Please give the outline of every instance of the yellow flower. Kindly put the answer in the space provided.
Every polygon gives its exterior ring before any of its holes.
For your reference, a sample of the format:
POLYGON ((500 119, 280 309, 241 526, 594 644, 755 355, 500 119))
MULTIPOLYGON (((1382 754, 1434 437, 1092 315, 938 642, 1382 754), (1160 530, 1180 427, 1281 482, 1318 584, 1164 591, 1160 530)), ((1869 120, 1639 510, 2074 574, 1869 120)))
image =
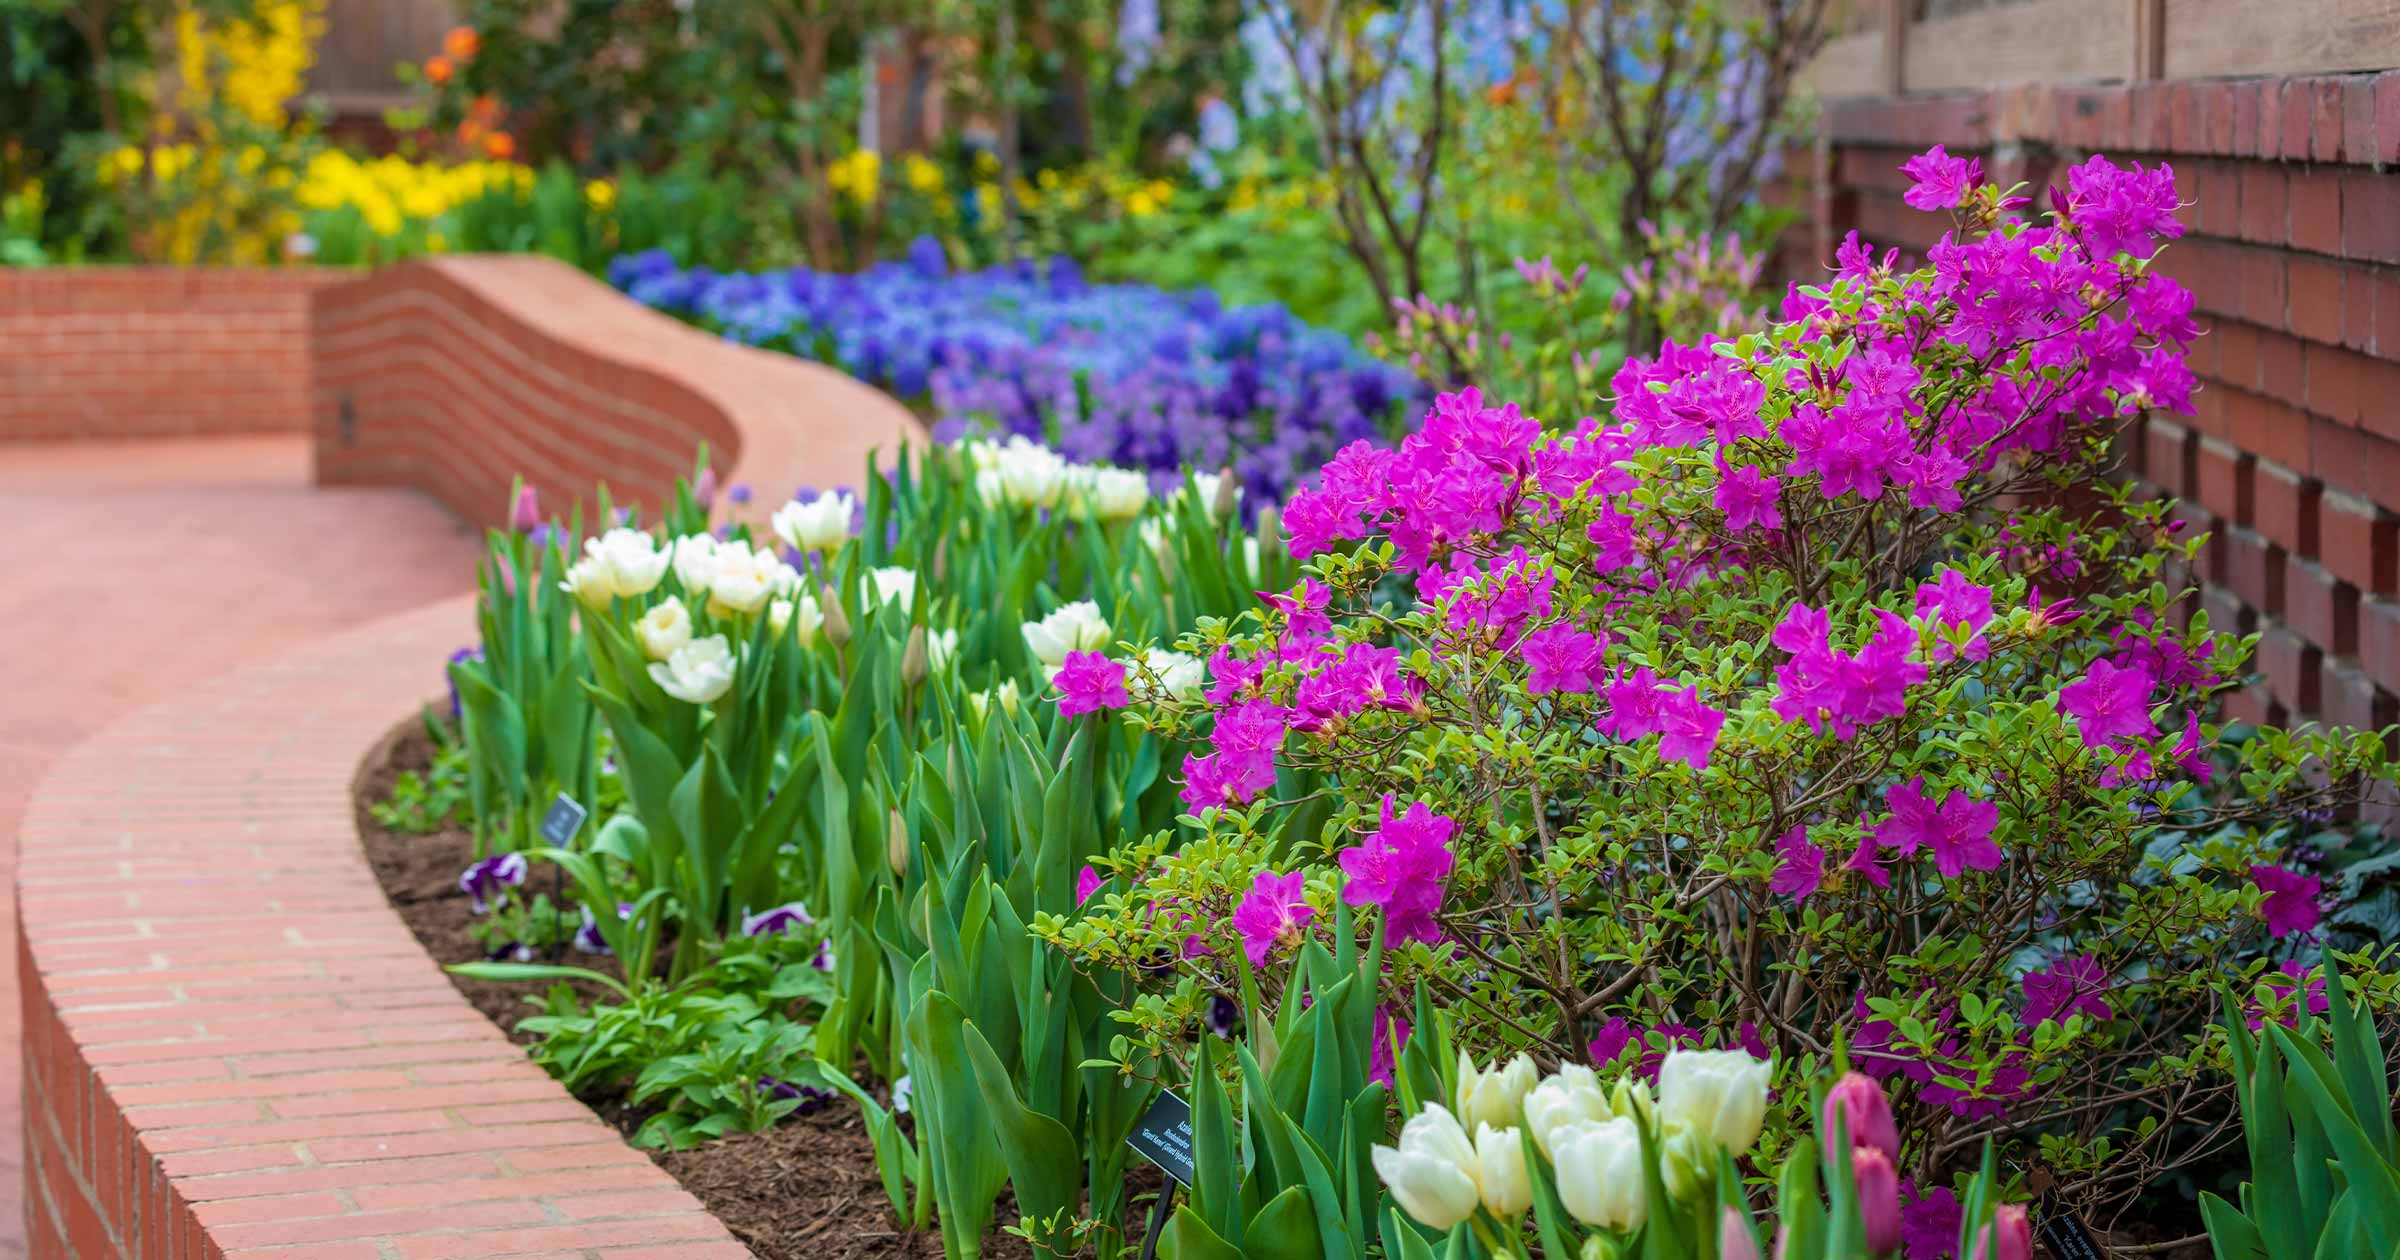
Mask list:
POLYGON ((938 164, 918 154, 908 154, 904 163, 905 180, 910 188, 917 193, 930 195, 941 191, 945 182, 943 173, 938 164))
POLYGON ((594 210, 607 211, 615 205, 616 191, 613 185, 606 180, 595 179, 586 184, 584 191, 587 202, 594 210))

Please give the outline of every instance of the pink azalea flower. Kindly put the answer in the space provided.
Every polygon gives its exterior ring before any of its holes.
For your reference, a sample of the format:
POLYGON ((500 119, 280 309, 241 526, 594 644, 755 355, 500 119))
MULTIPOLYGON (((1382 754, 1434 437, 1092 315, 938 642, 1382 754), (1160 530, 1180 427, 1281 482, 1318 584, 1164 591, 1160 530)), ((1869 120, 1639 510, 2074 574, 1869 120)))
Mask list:
POLYGON ((1076 904, 1080 906, 1086 904, 1105 885, 1105 879, 1089 864, 1082 866, 1078 874, 1075 891, 1076 904))
POLYGON ((1412 1029, 1407 1020, 1395 1014, 1389 1005, 1379 1005, 1375 1011, 1369 1062, 1371 1079, 1389 1088, 1397 1088, 1394 1073, 1398 1053, 1406 1048, 1412 1029))
POLYGON ((1697 770, 1705 770, 1726 718, 1725 712, 1699 701, 1698 686, 1694 684, 1680 691, 1664 690, 1660 711, 1661 738, 1658 750, 1662 759, 1683 761, 1697 770))
POLYGON ((1053 680, 1060 691, 1059 711, 1062 716, 1073 717, 1092 712, 1122 708, 1130 703, 1125 666, 1096 651, 1069 652, 1053 680))
POLYGON ((1879 847, 1874 836, 1870 835, 1862 839, 1850 858, 1845 863, 1843 869, 1854 872, 1879 889, 1889 889, 1892 874, 1878 862, 1879 847))
POLYGON ((2083 741, 2087 747, 2113 747, 2118 739, 2155 737, 2158 733, 2149 711, 2153 680, 2146 670, 2119 666, 2106 659, 2094 660, 2083 678, 2061 689, 2058 696, 2058 711, 2075 718, 2083 741))
POLYGON ((1596 689, 1595 673, 1600 667, 1605 641, 1572 625, 1559 623, 1546 626, 1522 638, 1516 650, 1530 668, 1524 685, 1529 693, 1569 692, 1587 693, 1596 689))
POLYGON ((1247 956, 1253 967, 1262 966, 1277 948, 1296 946, 1303 938, 1305 926, 1314 916, 1314 910, 1304 902, 1303 873, 1297 870, 1283 876, 1266 869, 1255 876, 1252 890, 1237 904, 1231 923, 1242 938, 1247 956))
POLYGON ((2314 930, 2322 917, 2318 901, 2322 880, 2318 877, 2270 865, 2252 865, 2251 873, 2254 884, 2265 896, 2259 909, 2271 936, 2277 937, 2314 930))
MULTIPOLYGON (((1958 569, 1945 567, 1935 581, 1919 585, 1915 615, 1938 628, 1963 625, 1973 634, 1962 654, 1969 660, 1985 660, 1989 649, 1980 632, 1994 617, 1991 588, 1974 584, 1958 569)), ((1961 653, 1945 639, 1938 639, 1935 649, 1936 659, 1945 659, 1961 653)))
MULTIPOLYGON (((2276 1017, 2285 1027, 2297 1027, 2302 1010, 2312 1015, 2323 1016, 2330 1010, 2326 979, 2322 969, 2312 968, 2296 960, 2287 960, 2264 980, 2274 1006, 2281 1007, 2288 1001, 2292 1004, 2276 1017)), ((2251 996, 2245 999, 2246 1026, 2253 1032, 2262 1029, 2270 1006, 2251 996)))
POLYGON ((1714 492, 1714 504, 1725 516, 1725 529, 1737 533, 1755 529, 1774 530, 1782 528, 1783 518, 1779 509, 1780 479, 1768 475, 1757 466, 1744 465, 1725 470, 1714 492))
POLYGON ((1961 206, 1981 181, 1980 159, 1951 157, 1938 143, 1931 149, 1904 162, 1899 170, 1912 180, 1912 185, 1903 195, 1903 201, 1915 209, 1931 212, 1945 211, 1961 206))
POLYGON ((1455 861, 1449 843, 1457 825, 1450 817, 1433 813, 1423 802, 1413 802, 1405 812, 1395 814, 1393 796, 1385 794, 1380 827, 1361 844, 1341 850, 1338 857, 1346 878, 1341 897, 1348 905, 1377 905, 1385 910, 1387 937, 1392 940, 1438 943, 1442 934, 1434 917, 1442 901, 1445 879, 1455 861))
POLYGON ((2097 1021, 2112 1018, 2113 1010, 2102 996, 2108 986, 2108 976, 2097 959, 2088 954, 2078 954, 2059 959, 2044 970, 2027 974, 2021 982, 2027 1003, 2020 1020, 2029 1029, 2049 1020, 2064 1020, 2079 1013, 2097 1021))
POLYGON ((1904 784, 1893 785, 1885 794, 1890 816, 1873 830, 1877 845, 1895 850, 1904 858, 1914 854, 1922 844, 1933 851, 1937 868, 1945 878, 1957 878, 1967 869, 1996 870, 2004 858, 1992 835, 1998 816, 1997 805, 1954 790, 1936 807, 1924 796, 1924 781, 1921 775, 1904 784))
POLYGON ((1818 890, 1823 880, 1825 851, 1811 842, 1805 825, 1796 825, 1776 840, 1778 864, 1769 881, 1770 891, 1791 896, 1795 902, 1804 901, 1818 890))

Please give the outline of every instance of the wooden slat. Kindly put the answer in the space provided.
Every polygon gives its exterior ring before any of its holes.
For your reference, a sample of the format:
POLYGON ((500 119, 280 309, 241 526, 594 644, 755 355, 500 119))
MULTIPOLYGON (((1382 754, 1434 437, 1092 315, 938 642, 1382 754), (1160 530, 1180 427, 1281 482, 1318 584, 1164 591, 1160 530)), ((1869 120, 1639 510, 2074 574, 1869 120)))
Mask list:
POLYGON ((2122 77, 2131 61, 2132 41, 2127 7, 2098 0, 2027 0, 1911 27, 1905 56, 1907 91, 1951 91, 2033 83, 2078 82, 2122 77))
POLYGON ((2164 77, 2171 79, 2260 74, 2301 74, 2400 67, 2400 0, 2168 0, 2165 6, 2164 77))
MULTIPOLYGON (((2310 74, 2400 68, 2400 0, 2016 0, 1909 25, 1898 59, 1902 92, 1956 92, 2026 84, 2062 84, 2310 74)), ((1833 38, 1804 72, 1803 84, 1828 99, 1890 95, 1891 58, 1881 28, 1833 38)))
POLYGON ((317 62, 309 78, 310 91, 336 97, 397 92, 401 87, 393 71, 398 62, 420 62, 439 50, 443 34, 458 20, 453 0, 328 0, 325 33, 317 47, 317 62))

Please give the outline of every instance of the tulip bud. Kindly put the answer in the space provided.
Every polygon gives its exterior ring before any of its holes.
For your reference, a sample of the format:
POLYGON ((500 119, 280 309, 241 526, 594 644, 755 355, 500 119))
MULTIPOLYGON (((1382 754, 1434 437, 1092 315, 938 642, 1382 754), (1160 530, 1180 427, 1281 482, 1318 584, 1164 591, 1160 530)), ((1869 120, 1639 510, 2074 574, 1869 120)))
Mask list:
POLYGON ((1228 465, 1219 472, 1212 512, 1219 518, 1230 516, 1238 505, 1242 489, 1241 484, 1236 478, 1232 468, 1228 465))
POLYGON ((945 576, 946 568, 947 536, 936 540, 929 567, 929 571, 934 579, 938 582, 945 576))
POLYGON ((1268 543, 1279 543, 1283 541, 1281 535, 1280 512, 1273 504, 1260 507, 1256 521, 1256 536, 1268 543))
POLYGON ((889 811, 887 838, 887 858, 895 876, 905 876, 909 866, 912 847, 909 834, 901 814, 896 808, 889 811))
POLYGON ((1861 1146, 1852 1151, 1854 1183, 1869 1250, 1878 1255, 1896 1250, 1902 1241, 1897 1176, 1894 1166, 1881 1149, 1861 1146))
POLYGON ((1498 1220, 1512 1221, 1522 1216, 1532 1205, 1532 1190, 1520 1132, 1514 1128, 1496 1129, 1487 1123, 1478 1126, 1475 1140, 1480 1194, 1484 1205, 1498 1220))
POLYGON ((521 533, 529 533, 541 524, 537 492, 533 486, 520 482, 517 486, 511 512, 510 524, 513 531, 521 533))
POLYGON ((1719 1260, 1762 1260, 1753 1231, 1740 1210, 1728 1204, 1721 1213, 1718 1247, 1719 1260))
POLYGON ((1416 1220, 1435 1230, 1447 1231, 1472 1216, 1482 1197, 1475 1175, 1479 1165, 1475 1148, 1451 1113, 1436 1103, 1427 1103, 1424 1110, 1404 1124, 1396 1147, 1373 1146, 1370 1161, 1400 1207, 1416 1220))
POLYGON ((1496 1128, 1515 1127, 1523 1117, 1522 1102, 1535 1084, 1536 1070, 1529 1056, 1521 1054, 1489 1071, 1480 1070, 1463 1050, 1459 1058, 1455 1099, 1456 1110, 1462 1124, 1488 1124, 1496 1128))
POLYGON ((697 505, 704 509, 712 505, 717 493, 717 478, 713 468, 702 467, 693 485, 693 497, 697 505))
POLYGON ((1702 1191, 1713 1185, 1717 1157, 1712 1138, 1689 1128, 1679 1126, 1668 1130, 1659 1146, 1659 1166, 1663 1182, 1670 1197, 1680 1201, 1689 1201, 1700 1197, 1702 1191))
POLYGON ((1879 1150, 1895 1164, 1900 1155, 1900 1142, 1895 1119, 1885 1092, 1877 1082, 1856 1071, 1843 1076, 1829 1092, 1825 1100, 1822 1123, 1825 1140, 1831 1142, 1837 1127, 1837 1116, 1851 1146, 1879 1150))
POLYGON ((1578 1260, 1620 1260, 1623 1253, 1621 1247, 1613 1239, 1601 1234, 1595 1234, 1587 1237, 1578 1252, 1578 1260))
POLYGON ((1739 1050, 1719 1051, 1675 1051, 1669 1052, 1661 1066, 1658 1081, 1659 1111, 1665 1126, 1690 1128, 1738 1158, 1756 1142, 1763 1126, 1771 1064, 1739 1050))
POLYGON ((850 628, 840 602, 830 584, 820 584, 820 602, 824 617, 822 629, 827 639, 838 649, 846 646, 851 637, 850 628))
POLYGON ((912 626, 904 651, 901 667, 901 675, 904 685, 913 688, 924 680, 928 673, 928 660, 925 628, 921 623, 912 626))
POLYGON ((2026 1211, 2022 1206, 2011 1205, 1998 1208, 1991 1223, 1976 1241, 1971 1260, 2031 1260, 2033 1253, 2032 1231, 2026 1211))

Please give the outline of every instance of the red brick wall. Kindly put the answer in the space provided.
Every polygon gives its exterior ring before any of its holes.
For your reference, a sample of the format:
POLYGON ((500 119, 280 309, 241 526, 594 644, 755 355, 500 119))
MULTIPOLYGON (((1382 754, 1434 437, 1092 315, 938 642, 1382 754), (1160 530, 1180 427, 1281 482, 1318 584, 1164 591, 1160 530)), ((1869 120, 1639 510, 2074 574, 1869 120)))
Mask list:
POLYGON ((134 437, 304 431, 308 426, 308 294, 347 275, 332 270, 130 267, 0 268, 0 440, 134 437))
POLYGON ((2233 699, 2232 711, 2250 718, 2314 717, 2366 727, 2400 721, 2400 541, 2393 512, 2400 509, 2400 171, 2400 72, 2374 74, 2093 88, 2027 88, 1975 95, 1832 102, 1824 112, 1813 251, 1822 262, 1845 231, 1921 253, 1945 223, 1901 204, 1900 161, 1934 142, 1981 155, 2003 184, 2025 179, 2041 190, 2089 153, 2174 165, 2190 228, 2160 266, 2194 291, 2207 333, 2191 351, 2205 386, 2190 420, 2155 419, 2127 445, 2131 472, 2180 498, 2194 527, 2214 534, 2204 558, 2205 604, 2219 628, 2259 632, 2261 685, 2233 699))
POLYGON ((604 482, 618 504, 660 505, 705 441, 723 484, 749 483, 761 513, 802 485, 856 484, 870 452, 923 436, 905 406, 827 366, 732 344, 641 306, 582 273, 546 258, 452 257, 404 265, 317 293, 314 309, 314 428, 317 476, 324 483, 414 484, 473 521, 493 526, 504 521, 511 477, 522 475, 539 490, 546 510, 560 513, 604 482))

